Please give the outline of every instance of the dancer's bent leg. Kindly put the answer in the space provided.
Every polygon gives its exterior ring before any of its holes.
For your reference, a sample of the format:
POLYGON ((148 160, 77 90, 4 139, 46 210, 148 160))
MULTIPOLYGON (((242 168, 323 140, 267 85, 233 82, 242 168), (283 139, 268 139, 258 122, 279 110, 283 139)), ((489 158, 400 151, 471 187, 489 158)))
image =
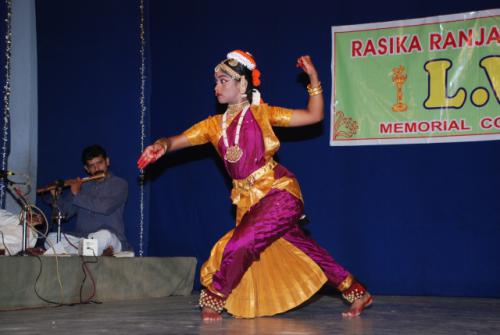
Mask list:
POLYGON ((223 254, 220 268, 214 275, 212 279, 212 287, 203 290, 201 295, 199 304, 202 309, 202 319, 206 321, 217 321, 221 319, 221 313, 224 307, 226 298, 238 284, 251 263, 259 258, 261 252, 277 239, 282 236, 297 223, 303 210, 302 202, 284 190, 272 190, 244 215, 239 225, 235 229, 231 238, 226 245, 223 254))
POLYGON ((286 191, 280 190, 272 190, 246 213, 242 219, 240 224, 235 228, 233 235, 227 244, 223 253, 221 265, 218 271, 214 274, 212 285, 213 289, 225 296, 229 295, 238 284, 252 262, 259 259, 260 253, 276 240, 285 234, 297 224, 303 210, 303 205, 301 201, 286 191))
POLYGON ((343 297, 351 306, 347 311, 343 313, 343 316, 350 317, 359 315, 363 310, 371 305, 373 300, 371 296, 363 285, 358 282, 350 273, 334 260, 330 254, 304 233, 300 227, 296 225, 285 234, 283 238, 301 250, 321 267, 328 279, 330 284, 334 286, 341 292, 343 297))
POLYGON ((298 225, 296 225, 282 237, 310 257, 313 261, 317 263, 323 271, 328 279, 328 283, 338 288, 338 286, 351 274, 334 260, 328 252, 317 244, 314 240, 306 235, 298 225))

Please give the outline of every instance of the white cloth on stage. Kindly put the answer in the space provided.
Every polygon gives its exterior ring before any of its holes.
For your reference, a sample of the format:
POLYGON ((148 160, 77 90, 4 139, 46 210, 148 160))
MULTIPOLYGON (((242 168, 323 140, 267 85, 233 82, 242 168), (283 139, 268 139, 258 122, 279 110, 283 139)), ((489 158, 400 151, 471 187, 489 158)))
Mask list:
MULTIPOLYGON (((0 209, 0 230, 3 234, 3 241, 0 233, 0 249, 7 249, 6 254, 14 255, 22 250, 23 228, 19 220, 19 216, 12 213, 6 210, 0 209)), ((28 243, 27 248, 31 248, 35 246, 37 238, 36 232, 27 224, 28 233, 28 243)))
MULTIPOLYGON (((57 242, 57 233, 50 233, 47 237, 45 244, 45 248, 47 249, 47 254, 53 254, 55 248, 55 253, 59 254, 63 253, 68 254, 78 254, 79 243, 83 238, 63 233, 61 235, 61 241, 57 242)), ((98 250, 97 256, 102 255, 103 251, 110 246, 112 247, 114 253, 121 252, 122 248, 122 245, 118 237, 113 233, 106 229, 102 229, 98 231, 89 234, 87 238, 97 240, 98 250)))

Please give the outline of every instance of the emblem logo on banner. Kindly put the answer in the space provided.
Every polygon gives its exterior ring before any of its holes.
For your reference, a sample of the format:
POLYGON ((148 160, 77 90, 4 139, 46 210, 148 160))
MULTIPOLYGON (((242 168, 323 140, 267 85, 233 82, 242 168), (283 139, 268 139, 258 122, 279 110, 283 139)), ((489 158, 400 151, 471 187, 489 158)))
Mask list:
POLYGON ((332 27, 332 78, 331 127, 330 146, 352 145, 394 144, 500 140, 500 9, 484 11, 418 19, 367 24, 332 27))

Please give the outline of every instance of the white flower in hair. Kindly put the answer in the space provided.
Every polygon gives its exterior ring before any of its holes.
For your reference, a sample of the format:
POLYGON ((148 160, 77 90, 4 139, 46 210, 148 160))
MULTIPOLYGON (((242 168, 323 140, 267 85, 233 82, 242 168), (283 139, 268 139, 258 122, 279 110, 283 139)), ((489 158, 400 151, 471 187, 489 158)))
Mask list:
POLYGON ((251 71, 255 69, 256 65, 253 61, 246 57, 242 54, 244 52, 231 51, 233 52, 228 53, 227 56, 228 59, 233 59, 237 61, 243 65, 248 69, 251 71))
POLYGON ((261 96, 260 92, 256 89, 254 88, 252 91, 252 105, 260 105, 261 100, 261 96))

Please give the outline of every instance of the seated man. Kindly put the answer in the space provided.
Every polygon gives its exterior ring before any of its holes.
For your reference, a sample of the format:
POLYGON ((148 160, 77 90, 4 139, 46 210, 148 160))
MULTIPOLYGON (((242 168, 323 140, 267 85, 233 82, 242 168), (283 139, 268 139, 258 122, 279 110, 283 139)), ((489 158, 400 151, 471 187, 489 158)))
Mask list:
MULTIPOLYGON (((23 230, 19 215, 14 214, 6 210, 0 209, 0 250, 2 250, 0 254, 15 255, 22 250, 23 230)), ((33 215, 28 217, 27 242, 26 248, 32 248, 35 246, 37 239, 37 234, 31 227, 41 223, 41 217, 37 214, 33 215)))
MULTIPOLYGON (((56 202, 67 217, 77 215, 75 232, 71 234, 63 233, 60 241, 56 248, 57 253, 64 252, 70 254, 77 254, 80 240, 84 238, 96 239, 98 243, 98 255, 111 255, 126 248, 127 242, 124 231, 123 213, 128 193, 128 185, 125 180, 109 172, 110 161, 104 149, 98 145, 93 145, 84 149, 82 153, 82 161, 85 171, 91 176, 105 174, 104 178, 83 183, 82 179, 78 178, 65 182, 70 185, 70 190, 56 202)), ((50 233, 45 244, 50 254, 52 246, 56 245, 57 237, 56 233, 50 233)))

